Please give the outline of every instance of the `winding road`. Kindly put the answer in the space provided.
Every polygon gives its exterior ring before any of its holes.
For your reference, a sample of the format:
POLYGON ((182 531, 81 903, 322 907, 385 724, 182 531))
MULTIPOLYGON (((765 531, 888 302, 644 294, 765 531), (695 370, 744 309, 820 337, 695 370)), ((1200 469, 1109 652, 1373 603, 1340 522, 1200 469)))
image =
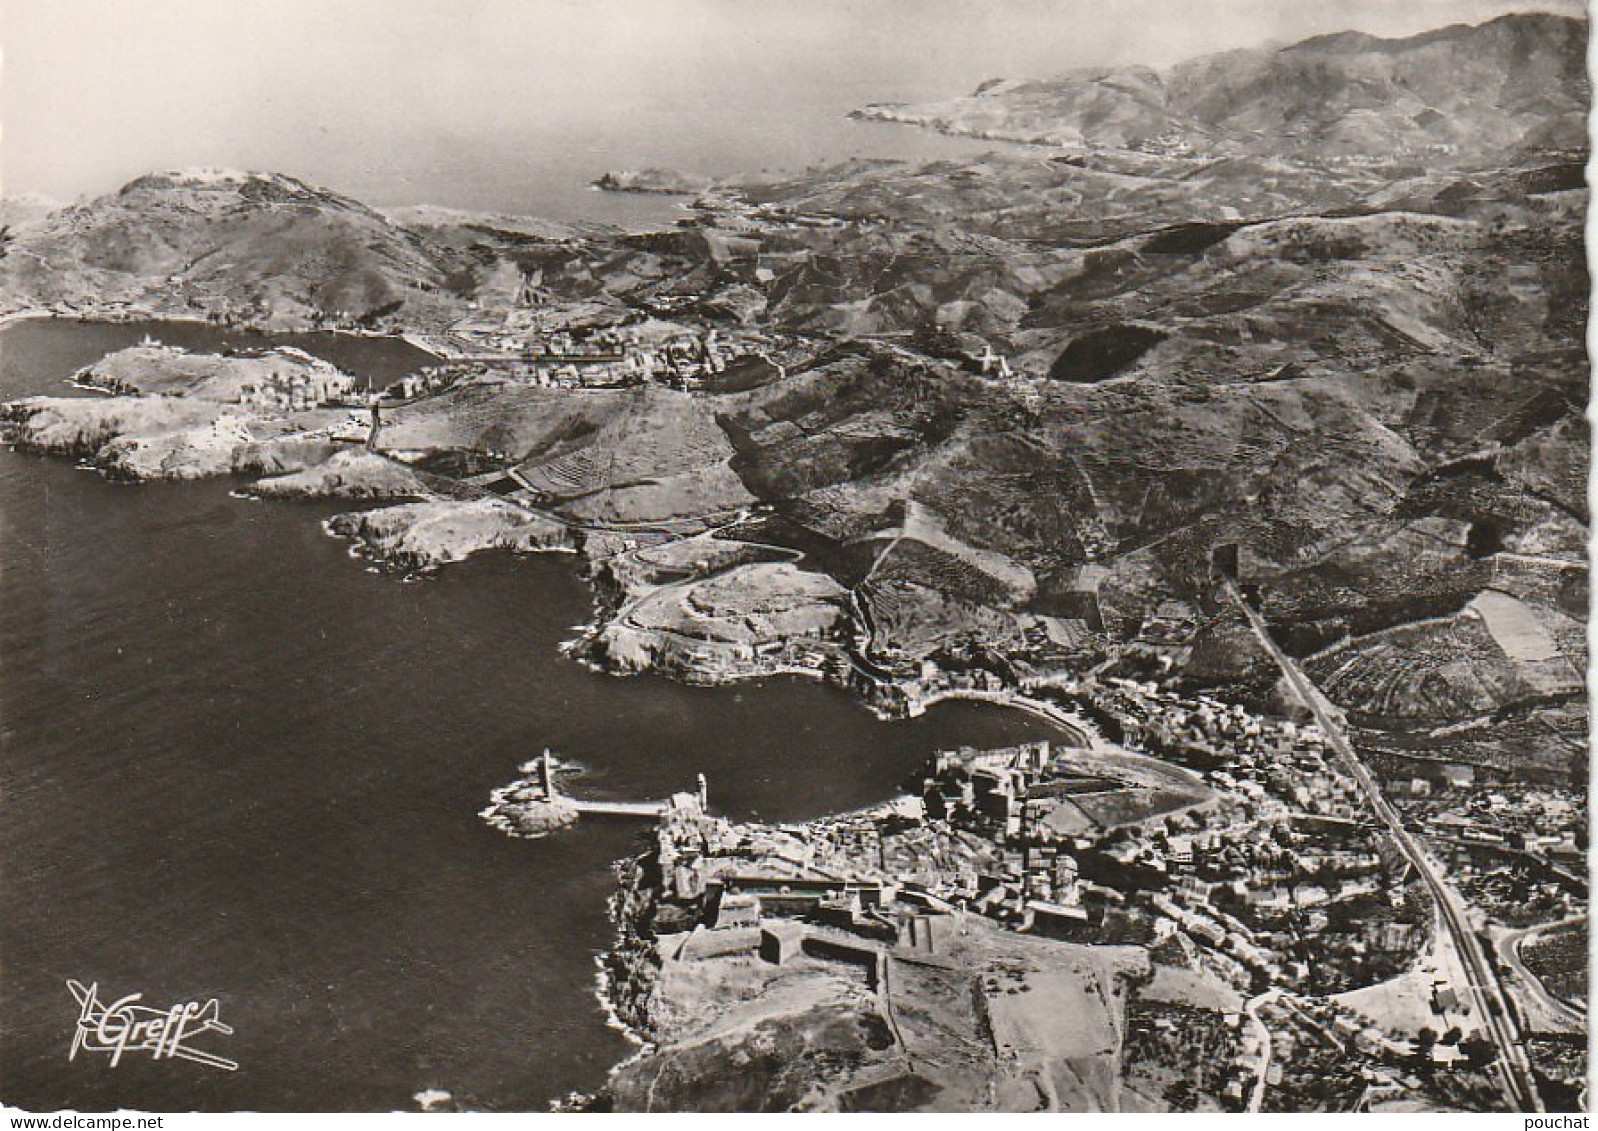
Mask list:
POLYGON ((1525 966, 1521 953, 1522 946, 1528 940, 1555 929, 1582 922, 1588 917, 1584 914, 1519 930, 1506 932, 1497 938, 1495 945, 1500 961, 1524 990, 1533 1005, 1556 1023, 1576 1032, 1584 1032, 1587 1021, 1586 1012, 1549 992, 1535 973, 1525 966))

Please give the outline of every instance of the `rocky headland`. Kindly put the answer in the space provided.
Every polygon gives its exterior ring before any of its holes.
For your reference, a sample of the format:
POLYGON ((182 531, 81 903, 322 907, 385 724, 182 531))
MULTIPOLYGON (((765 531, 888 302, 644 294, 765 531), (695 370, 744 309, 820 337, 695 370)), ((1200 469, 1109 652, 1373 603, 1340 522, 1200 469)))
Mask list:
POLYGON ((712 180, 679 170, 660 168, 647 168, 639 170, 619 170, 605 172, 593 182, 595 188, 611 192, 695 196, 711 188, 712 180))
POLYGON ((705 579, 655 587, 619 611, 598 634, 590 654, 607 669, 622 672, 657 670, 694 682, 719 682, 796 670, 817 673, 846 664, 843 648, 848 636, 847 592, 827 575, 805 571, 788 562, 740 565, 705 579))
POLYGON ((466 501, 430 500, 335 516, 327 522, 329 531, 354 541, 363 554, 405 571, 425 571, 489 549, 517 552, 568 551, 574 548, 566 526, 497 498, 466 501))
MULTIPOLYGON (((259 479, 249 487, 249 493, 263 498, 342 499, 396 500, 428 498, 431 494, 421 476, 408 465, 365 449, 343 446, 336 449, 326 458, 300 470, 259 479)), ((234 466, 238 471, 241 461, 235 455, 234 466)))
MULTIPOLYGON (((596 592, 595 622, 572 651, 617 672, 656 670, 704 683, 804 670, 834 678, 886 713, 907 713, 950 693, 1016 700, 1091 674, 1116 690, 1079 703, 1110 735, 1197 766, 1259 736, 1195 723, 1201 696, 1303 715, 1268 644, 1300 660, 1434 851, 1447 856, 1488 918, 1518 915, 1491 877, 1510 869, 1551 910, 1576 897, 1554 856, 1577 851, 1568 830, 1508 827, 1516 812, 1570 813, 1562 792, 1585 792, 1588 421, 1584 21, 1523 14, 1392 42, 1352 34, 1192 61, 1164 72, 1130 68, 992 85, 942 107, 873 109, 873 116, 1054 146, 925 164, 869 160, 706 192, 672 229, 629 235, 427 209, 384 212, 278 174, 192 171, 144 176, 111 195, 32 217, 0 237, 0 315, 40 310, 114 318, 154 312, 267 328, 335 327, 420 336, 441 360, 376 399, 306 355, 200 356, 144 347, 97 362, 79 377, 97 396, 24 398, 0 409, 9 442, 136 479, 239 476, 254 493, 396 503, 336 516, 328 528, 397 570, 420 571, 482 551, 575 551, 596 592), (1498 870, 1473 871, 1482 836, 1500 838, 1498 870)), ((620 974, 611 995, 662 1048, 647 1070, 673 1104, 736 1063, 775 1106, 1095 1106, 1116 1097, 1114 1043, 1157 1040, 1127 1021, 1126 970, 1090 947, 1056 980, 1024 934, 978 922, 949 941, 954 965, 1027 982, 997 1030, 986 980, 981 1014, 927 1025, 980 1039, 982 1065, 944 1083, 886 1059, 915 1056, 862 976, 750 959, 699 966, 634 932, 681 988, 634 1009, 620 974), (1095 1040, 1044 1056, 1035 1020, 1091 997, 1095 1040), (767 993, 786 1019, 765 1029, 755 1002, 767 993)), ((1284 973, 1307 1006, 1256 1003, 1260 1024, 1301 1033, 1350 978, 1284 973)), ((652 1086, 635 1066, 614 1081, 617 1106, 648 1106, 652 1086)), ((1245 953, 1157 907, 1203 955, 1245 953)), ((1396 929, 1360 945, 1415 961, 1418 937, 1396 929)), ((1204 1047, 1242 1063, 1242 1039, 1203 1020, 1204 1047)), ((1140 1015, 1154 1030, 1191 1021, 1186 997, 1140 1015)), ((1192 1098, 1147 1078, 1131 1090, 1173 1107, 1192 1098)), ((959 992, 922 961, 928 1003, 959 992)), ((1348 922, 1377 922, 1368 893, 1354 895, 1348 922)), ((1375 1074, 1394 1048, 1376 1041, 1361 1062, 1375 1074)), ((629 885, 624 900, 649 902, 654 879, 629 885)), ((1339 1060, 1320 1076, 1371 1081, 1339 1060)), ((1480 1100, 1470 1069, 1455 1100, 1480 1100)))

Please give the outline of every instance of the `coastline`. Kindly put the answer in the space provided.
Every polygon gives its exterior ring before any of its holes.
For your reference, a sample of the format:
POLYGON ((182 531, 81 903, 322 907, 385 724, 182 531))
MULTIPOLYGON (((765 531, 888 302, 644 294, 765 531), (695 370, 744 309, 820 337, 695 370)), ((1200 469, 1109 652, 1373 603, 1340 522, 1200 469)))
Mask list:
MULTIPOLYGON (((1261 784, 1271 773, 1254 755, 1211 779, 1171 760, 1110 743, 1078 713, 1021 693, 953 688, 922 696, 921 704, 964 698, 1001 703, 1046 719, 1075 737, 1051 755, 1051 741, 994 751, 958 750, 929 758, 922 798, 906 792, 790 825, 727 821, 704 812, 690 796, 672 804, 653 827, 651 847, 618 863, 609 910, 615 937, 595 984, 595 1001, 639 1047, 610 1070, 604 1088, 581 1102, 590 1110, 655 1110, 655 1080, 671 1081, 659 1103, 711 1110, 744 1101, 749 1086, 727 1073, 774 1043, 809 1039, 826 1018, 885 1019, 894 1034, 882 1046, 899 1053, 856 1062, 842 1033, 836 1068, 815 1065, 800 1082, 825 1110, 852 1110, 850 1097, 877 1085, 907 1056, 954 1102, 992 1088, 1025 1085, 1033 1061, 1006 1059, 999 1041, 974 1082, 970 1068, 944 1068, 938 1050, 967 1047, 991 1015, 1055 1010, 1067 985, 1099 1004, 1076 1020, 1088 1028, 1125 1029, 1131 1008, 1208 1007, 1215 994, 1243 993, 1275 960, 1254 948, 1221 942, 1156 875, 1112 847, 1129 835, 1163 854, 1176 852, 1165 839, 1180 829, 1225 829, 1256 821, 1295 821, 1292 783, 1261 784), (1063 906, 1022 892, 1012 897, 1030 913, 1023 918, 993 901, 1012 881, 962 879, 971 869, 1030 873, 1002 818, 947 806, 971 766, 1034 766, 1041 790, 1025 794, 1061 806, 1072 781, 1118 781, 1124 796, 1092 837, 1072 825, 1042 842, 1072 853, 1092 883, 1063 906), (936 1038, 924 1029, 908 1044, 894 1012, 948 1009, 943 981, 918 988, 918 969, 967 980, 988 1005, 936 1038), (871 916, 842 906, 798 893, 839 887, 871 898, 871 916), (1207 941, 1203 952, 1157 946, 1175 930, 1207 941), (1082 897, 1101 901, 1103 920, 1087 929, 1082 897), (862 996, 854 971, 867 954, 875 965, 862 996), (1074 915, 1082 922, 1059 933, 1041 917, 1074 915), (796 958, 780 958, 783 939, 805 941, 796 958), (1019 965, 1029 973, 1006 990, 1003 973, 1019 965), (1166 985, 1145 1006, 1142 995, 1151 983, 1166 985), (752 902, 758 930, 743 916, 752 902), (1052 773, 1065 790, 1047 788, 1052 773)), ((1263 742, 1291 742, 1297 756, 1324 765, 1323 739, 1233 707, 1229 724, 1263 742)), ((1051 1096, 1050 1108, 1119 1110, 1118 1092, 1099 1093, 1089 1076, 1072 1084, 1069 1104, 1051 1096)), ((1245 1048, 1231 1049, 1237 1096, 1246 1101, 1258 1062, 1245 1048)), ((1070 1028, 1041 1041, 1033 1057, 1071 1057, 1070 1028)), ((1214 708, 1171 696, 1171 711, 1214 708)), ((1119 1043, 1094 1055, 1121 1058, 1119 1043)))
MULTIPOLYGON (((642 874, 658 847, 613 862, 617 885, 606 905, 613 932, 612 946, 597 958, 593 995, 607 1023, 637 1047, 608 1070, 605 1083, 597 1092, 569 1097, 557 1109, 591 1111, 594 1104, 609 1101, 611 1086, 632 1068, 668 1046, 627 1018, 614 992, 615 970, 626 969, 641 978, 648 976, 648 962, 639 950, 635 919, 639 912, 633 901, 642 874)), ((892 713, 873 697, 863 696, 845 682, 839 686, 852 692, 855 701, 884 721, 898 721, 918 715, 938 703, 952 701, 984 702, 1028 713, 1058 729, 1069 747, 1096 751, 1108 745, 1094 724, 1074 712, 1025 695, 979 689, 948 688, 914 700, 917 709, 892 713)), ((901 791, 854 807, 820 814, 801 823, 804 828, 828 827, 889 815, 910 798, 901 791)), ((804 675, 834 683, 827 673, 797 669, 774 674, 804 675)), ((879 688, 892 687, 904 694, 898 683, 879 683, 879 688)), ((653 828, 657 832, 669 818, 663 815, 653 828)), ((1125 756, 1139 757, 1128 751, 1118 751, 1125 756)))
POLYGON ((0 329, 15 323, 35 319, 45 319, 61 317, 47 310, 32 308, 25 308, 19 310, 8 312, 0 316, 0 329))
MULTIPOLYGON (((285 453, 275 458, 286 465, 272 471, 253 455, 247 467, 215 455, 194 464, 135 465, 103 461, 109 446, 138 435, 138 424, 126 433, 120 419, 74 425, 70 418, 41 439, 28 435, 21 413, 11 424, 11 441, 21 450, 43 456, 74 459, 106 476, 151 481, 231 474, 251 481, 233 489, 236 496, 268 501, 299 498, 334 499, 376 506, 333 515, 319 522, 325 535, 347 542, 351 556, 378 569, 407 576, 422 576, 483 550, 584 555, 582 522, 493 496, 462 500, 418 488, 386 493, 372 490, 360 478, 264 490, 258 484, 304 477, 321 465, 304 463, 285 453), (479 530, 462 529, 462 523, 474 521, 475 509, 483 512, 479 530), (60 441, 62 425, 81 428, 60 441)), ((605 615, 607 603, 590 560, 584 576, 594 597, 595 616, 561 647, 564 653, 595 670, 620 677, 651 672, 693 686, 721 686, 779 677, 797 677, 829 684, 849 693, 881 719, 903 718, 906 712, 884 707, 873 694, 861 695, 856 676, 861 674, 836 643, 817 642, 815 664, 784 657, 762 657, 722 667, 705 661, 619 663, 593 644, 614 618, 605 615)), ((148 403, 148 411, 204 413, 208 406, 185 396, 116 396, 116 390, 80 385, 103 395, 62 407, 86 414, 88 405, 111 406, 138 415, 136 401, 148 403)), ((0 326, 31 320, 59 320, 93 324, 119 324, 146 319, 215 327, 208 320, 143 312, 132 318, 77 312, 68 314, 32 308, 6 314, 0 326)), ((671 630, 631 624, 648 654, 658 651, 650 642, 667 639, 671 630)), ((363 338, 412 340, 416 334, 337 330, 324 332, 363 338)), ((672 588, 668 585, 643 585, 641 592, 648 595, 672 588)), ((754 642, 761 647, 788 639, 781 634, 754 642)))
POLYGON ((278 335, 326 334, 356 339, 402 341, 443 361, 464 356, 465 350, 448 340, 446 335, 413 329, 393 330, 319 326, 309 322, 288 326, 270 327, 247 323, 225 323, 199 317, 187 312, 167 313, 157 309, 109 312, 88 310, 60 311, 47 308, 23 308, 0 315, 0 331, 13 324, 28 321, 70 321, 119 325, 149 321, 174 323, 267 336, 278 335))
POLYGON ((964 127, 939 119, 903 114, 891 104, 869 104, 849 112, 847 117, 856 121, 916 128, 952 138, 985 141, 1035 148, 1070 151, 1080 147, 1072 147, 1059 140, 1046 137, 964 127))
MULTIPOLYGON (((442 362, 371 408, 349 393, 269 405, 253 386, 225 408, 127 383, 113 412, 103 397, 0 412, 0 432, 30 450, 73 458, 108 479, 252 478, 235 497, 349 500, 320 526, 368 570, 411 582, 480 551, 574 554, 591 615, 551 646, 589 671, 716 688, 798 677, 832 686, 880 720, 910 719, 957 699, 1018 711, 1076 747, 1074 759, 963 748, 935 761, 914 818, 893 797, 783 826, 722 821, 673 797, 651 824, 649 851, 612 862, 611 935, 591 988, 606 1025, 639 1047, 609 1070, 607 1089, 661 1049, 706 1037, 709 1008, 780 983, 818 955, 786 948, 837 927, 878 943, 875 994, 907 1064, 913 1053, 894 1017, 887 972, 952 922, 957 953, 997 924, 1022 935, 1043 915, 1072 944, 1144 947, 1245 995, 1257 1032, 1293 1031, 1260 989, 1316 1001, 1402 955, 1413 941, 1413 874, 1395 872, 1359 792, 1324 740, 1342 731, 1285 707, 1272 636, 1345 634, 1351 678, 1305 669, 1339 704, 1370 704, 1362 679, 1406 671, 1410 652, 1443 654, 1454 616, 1401 622, 1437 635, 1380 652, 1386 616, 1411 617, 1415 600, 1500 580, 1499 554, 1580 557, 1581 515, 1555 512, 1576 449, 1565 405, 1490 456, 1460 458, 1475 410, 1492 402, 1494 369, 1560 340, 1558 264, 1518 234, 1570 222, 1573 187, 1545 168, 1526 182, 1527 226, 1491 244, 1529 304, 1547 296, 1549 319, 1498 344, 1426 303, 1365 335, 1360 314, 1392 263, 1437 280, 1476 252, 1475 224, 1428 197, 1351 219, 1340 182, 1309 189, 1273 176, 1271 199, 1256 207, 1249 177, 1166 190, 1161 178, 1191 159, 1074 140, 1032 116, 1007 121, 1059 137, 1023 136, 983 113, 986 82, 970 99, 857 108, 849 118, 995 144, 982 169, 929 177, 897 207, 906 176, 818 175, 746 209, 703 200, 695 224, 630 249, 569 247, 577 238, 493 236, 487 258, 454 251, 408 274, 382 267, 355 306, 281 294, 287 328, 216 322, 193 311, 277 319, 248 289, 151 274, 148 312, 111 301, 118 289, 74 288, 89 310, 25 308, 0 316, 0 327, 43 319, 110 325, 153 321, 242 333, 403 342, 442 362), (969 200, 983 205, 1000 271, 943 293, 965 243, 900 254, 965 222, 969 200), (1475 475, 1492 471, 1492 501, 1518 507, 1485 560, 1474 552, 1475 475), (1324 309, 1218 289, 1273 270, 1291 287, 1326 284, 1324 309), (1368 412, 1340 394, 1371 355, 1393 360, 1368 412), (848 883, 797 912, 791 887, 754 891, 760 880, 848 883), (895 270, 870 280, 824 269, 880 247, 895 270), (1413 554, 1425 569, 1390 612, 1387 567, 1413 554), (722 892, 755 900, 758 952, 744 920, 717 922, 722 892), (754 842, 774 829, 800 846, 766 873, 754 842), (1071 467, 1079 410, 1107 462, 1071 467), (690 356, 668 382, 642 345, 658 340, 690 356), (737 976, 714 981, 730 942, 700 930, 740 930, 737 976), (1182 209, 1197 203, 1265 220, 1188 222, 1182 209), (1034 147, 1023 174, 990 157, 998 145, 1034 147), (930 320, 964 337, 891 343, 930 320), (1301 426, 1334 439, 1331 464, 1300 443, 1301 426), (859 884, 896 889, 873 922, 859 884), (1343 458, 1365 460, 1348 485, 1321 481, 1343 458), (1108 345, 1141 351, 1126 364, 1087 364, 1108 345), (755 547, 793 554, 787 581, 762 560, 755 547), (1432 463, 1463 470, 1459 482, 1411 478, 1432 463), (1301 935, 1311 898, 1339 913, 1301 935), (1383 516, 1345 541, 1340 528, 1360 513, 1383 516), (1322 322, 1356 328, 1323 348, 1322 322), (361 325, 300 327, 307 313, 361 325), (1400 488, 1416 512, 1381 509, 1400 488)), ((1424 767, 1395 776, 1352 730, 1400 817, 1387 821, 1403 848, 1411 835, 1467 879, 1496 849, 1462 856, 1432 818, 1478 799, 1424 767)), ((1563 636, 1577 593, 1539 574, 1522 584, 1558 659, 1586 654, 1563 636)), ((569 821, 518 819, 528 777, 494 789, 480 817, 504 836, 546 835, 569 821)), ((1452 725, 1484 729, 1437 756, 1470 764, 1476 787, 1509 792, 1484 716, 1452 725)), ((419 373, 405 349, 325 351, 419 373)), ((736 731, 735 777, 751 772, 760 744, 736 731)), ((705 1057, 743 1070, 754 1047, 727 1043, 705 1057)), ((1566 394, 1570 376, 1553 360, 1530 377, 1566 394)), ((420 231, 397 221, 382 246, 397 256, 420 231)), ((821 1090, 835 1101, 901 1076, 821 1090)), ((1454 821, 1495 834, 1499 823, 1473 812, 1454 821)), ((1487 672, 1507 687, 1524 672, 1509 662, 1487 672)), ((1395 693, 1392 718, 1427 706, 1395 693)), ((684 741, 660 753, 668 768, 694 748, 684 741)), ((1490 923, 1497 895, 1468 893, 1490 923)), ((694 1100, 668 1079, 661 1104, 694 1100)), ((1004 1014, 972 984, 978 1014, 1004 1014)), ((912 1086, 883 1102, 921 1105, 912 1086)), ((1491 206, 1519 218, 1508 190, 1491 206)), ((821 748, 807 726, 797 756, 821 748)), ((645 804, 610 805, 632 821, 645 804)))

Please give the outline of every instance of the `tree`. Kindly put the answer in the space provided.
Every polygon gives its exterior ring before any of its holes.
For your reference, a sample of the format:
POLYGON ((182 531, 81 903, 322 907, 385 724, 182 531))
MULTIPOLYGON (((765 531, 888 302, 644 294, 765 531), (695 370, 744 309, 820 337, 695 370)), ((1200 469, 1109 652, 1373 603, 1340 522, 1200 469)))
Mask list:
POLYGON ((1484 1067, 1494 1059, 1497 1051, 1492 1041, 1480 1036, 1475 1036, 1460 1043, 1460 1048, 1467 1058, 1468 1063, 1474 1068, 1478 1069, 1484 1067))
POLYGON ((1432 1053, 1437 1041, 1437 1033, 1429 1027, 1423 1027, 1415 1037, 1412 1059, 1412 1068, 1424 1074, 1429 1072, 1433 1065, 1432 1053))

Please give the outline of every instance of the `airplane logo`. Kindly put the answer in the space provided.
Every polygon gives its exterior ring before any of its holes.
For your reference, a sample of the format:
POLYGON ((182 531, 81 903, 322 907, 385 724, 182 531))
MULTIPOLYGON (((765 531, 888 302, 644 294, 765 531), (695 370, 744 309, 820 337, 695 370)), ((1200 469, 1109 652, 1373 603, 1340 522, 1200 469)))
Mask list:
POLYGON ((114 1068, 128 1052, 149 1052, 153 1059, 182 1059, 234 1072, 239 1066, 235 1061, 195 1048, 186 1042, 208 1031, 230 1036, 235 1030, 219 1020, 219 1002, 212 997, 204 1005, 191 1001, 160 1009, 141 1004, 143 993, 134 993, 105 1004, 100 1000, 97 982, 86 987, 79 981, 68 979, 67 986, 80 1007, 68 1060, 75 1059, 80 1051, 108 1053, 114 1068))

